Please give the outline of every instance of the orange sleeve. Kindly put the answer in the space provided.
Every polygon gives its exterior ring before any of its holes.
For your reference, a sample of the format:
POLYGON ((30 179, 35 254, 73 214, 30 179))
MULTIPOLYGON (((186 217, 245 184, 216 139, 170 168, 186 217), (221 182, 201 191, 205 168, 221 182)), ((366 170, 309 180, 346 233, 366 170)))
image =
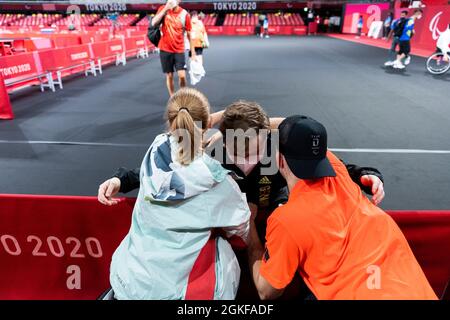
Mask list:
POLYGON ((301 254, 297 245, 286 229, 276 218, 272 216, 268 219, 266 238, 266 247, 260 269, 260 273, 275 289, 283 289, 291 282, 298 268, 301 254))

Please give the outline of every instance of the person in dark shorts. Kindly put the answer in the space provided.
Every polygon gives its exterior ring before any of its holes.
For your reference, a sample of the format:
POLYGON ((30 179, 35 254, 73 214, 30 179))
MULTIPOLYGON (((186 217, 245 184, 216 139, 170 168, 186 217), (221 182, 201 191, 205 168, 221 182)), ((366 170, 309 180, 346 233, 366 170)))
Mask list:
POLYGON ((399 39, 399 49, 396 61, 393 65, 393 68, 398 69, 404 69, 405 65, 409 64, 410 58, 411 45, 410 42, 411 38, 414 34, 414 25, 416 19, 421 19, 422 15, 422 9, 416 9, 413 15, 408 19, 406 21, 402 34, 399 39))
MULTIPOLYGON (((174 94, 175 90, 174 79, 174 72, 177 72, 179 80, 179 87, 186 87, 186 71, 187 67, 184 53, 185 49, 184 40, 185 31, 190 43, 191 51, 193 51, 194 45, 190 39, 191 25, 191 18, 187 11, 182 8, 178 5, 181 0, 168 0, 166 4, 160 7, 151 22, 154 27, 161 23, 161 38, 158 45, 160 52, 160 57, 162 70, 166 75, 166 83, 170 97, 174 94)), ((195 53, 191 59, 196 59, 195 53)))
POLYGON ((405 55, 405 57, 408 56, 411 50, 411 48, 410 41, 400 41, 399 46, 398 56, 399 55, 405 55))
POLYGON ((396 60, 397 48, 399 44, 400 40, 399 40, 403 33, 403 30, 407 20, 407 16, 408 12, 407 10, 403 10, 400 15, 400 18, 398 19, 393 20, 390 27, 390 31, 387 37, 387 41, 388 41, 392 38, 391 46, 389 50, 389 54, 390 60, 386 61, 384 65, 385 66, 393 66, 396 60))
MULTIPOLYGON (((203 48, 199 47, 195 47, 195 53, 198 57, 199 56, 203 54, 203 48)), ((190 50, 189 53, 189 57, 192 57, 192 54, 190 50)))

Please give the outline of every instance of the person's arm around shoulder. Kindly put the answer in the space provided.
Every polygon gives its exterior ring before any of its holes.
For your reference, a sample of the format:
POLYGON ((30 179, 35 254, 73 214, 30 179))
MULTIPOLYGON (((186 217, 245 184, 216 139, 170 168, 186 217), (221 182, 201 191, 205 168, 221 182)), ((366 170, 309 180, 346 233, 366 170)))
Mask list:
POLYGON ((344 163, 351 178, 364 192, 372 196, 372 203, 376 205, 380 204, 385 197, 384 184, 384 179, 381 173, 378 169, 370 167, 360 167, 356 165, 352 164, 347 164, 341 160, 344 163))
POLYGON ((140 187, 140 167, 130 170, 124 167, 120 167, 113 176, 119 178, 121 183, 119 192, 123 193, 127 193, 140 187))
POLYGON ((140 183, 140 177, 139 175, 140 171, 139 167, 135 169, 131 170, 121 167, 116 172, 113 177, 107 180, 100 185, 98 191, 98 201, 103 204, 110 206, 118 204, 120 200, 114 197, 118 192, 126 193, 139 187, 140 183))
POLYGON ((223 115, 223 114, 225 110, 220 110, 222 111, 213 112, 215 113, 210 114, 209 128, 211 128, 217 125, 221 122, 223 115))

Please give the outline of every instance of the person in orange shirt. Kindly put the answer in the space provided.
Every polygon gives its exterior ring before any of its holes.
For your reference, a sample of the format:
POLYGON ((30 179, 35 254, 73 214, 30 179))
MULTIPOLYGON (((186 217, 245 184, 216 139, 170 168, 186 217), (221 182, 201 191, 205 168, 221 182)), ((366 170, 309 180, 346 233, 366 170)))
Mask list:
MULTIPOLYGON (((160 59, 163 73, 166 73, 166 83, 170 97, 175 93, 174 76, 173 74, 175 70, 178 75, 180 88, 186 86, 186 69, 184 36, 185 32, 190 44, 191 51, 193 51, 193 43, 190 38, 191 26, 191 18, 187 11, 179 6, 180 0, 168 0, 166 4, 159 7, 158 11, 151 21, 152 26, 158 26, 160 23, 161 38, 158 44, 160 51, 160 59)), ((196 60, 195 51, 191 59, 196 60)))
MULTIPOLYGON (((191 41, 193 41, 194 50, 198 60, 203 65, 203 49, 208 47, 208 40, 206 30, 203 23, 200 19, 197 11, 191 11, 191 27, 192 25, 191 34, 191 41)), ((191 57, 191 50, 189 53, 189 57, 191 57)))
POLYGON ((274 211, 268 220, 266 236, 266 246, 264 250, 257 234, 254 223, 251 223, 250 237, 248 250, 250 267, 255 285, 261 299, 272 299, 280 296, 297 271, 317 299, 438 299, 432 289, 400 229, 388 214, 373 204, 362 194, 360 189, 351 179, 344 164, 331 152, 327 150, 327 133, 323 125, 311 118, 303 116, 292 116, 285 119, 279 126, 279 145, 278 164, 280 172, 286 180, 290 191, 288 202, 274 211))

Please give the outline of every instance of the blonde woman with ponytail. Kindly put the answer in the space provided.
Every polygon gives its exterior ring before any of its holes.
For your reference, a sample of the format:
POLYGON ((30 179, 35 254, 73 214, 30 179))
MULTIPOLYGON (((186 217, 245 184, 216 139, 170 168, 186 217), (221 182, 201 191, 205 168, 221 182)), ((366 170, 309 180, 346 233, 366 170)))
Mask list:
POLYGON ((202 147, 203 135, 210 122, 210 107, 207 98, 197 90, 190 88, 182 88, 169 99, 166 114, 169 126, 169 132, 158 135, 144 157, 140 171, 140 191, 134 208, 130 230, 113 255, 110 273, 110 280, 114 299, 234 299, 239 285, 240 268, 230 243, 243 246, 248 238, 250 213, 245 197, 227 171, 221 164, 204 153, 202 147))

